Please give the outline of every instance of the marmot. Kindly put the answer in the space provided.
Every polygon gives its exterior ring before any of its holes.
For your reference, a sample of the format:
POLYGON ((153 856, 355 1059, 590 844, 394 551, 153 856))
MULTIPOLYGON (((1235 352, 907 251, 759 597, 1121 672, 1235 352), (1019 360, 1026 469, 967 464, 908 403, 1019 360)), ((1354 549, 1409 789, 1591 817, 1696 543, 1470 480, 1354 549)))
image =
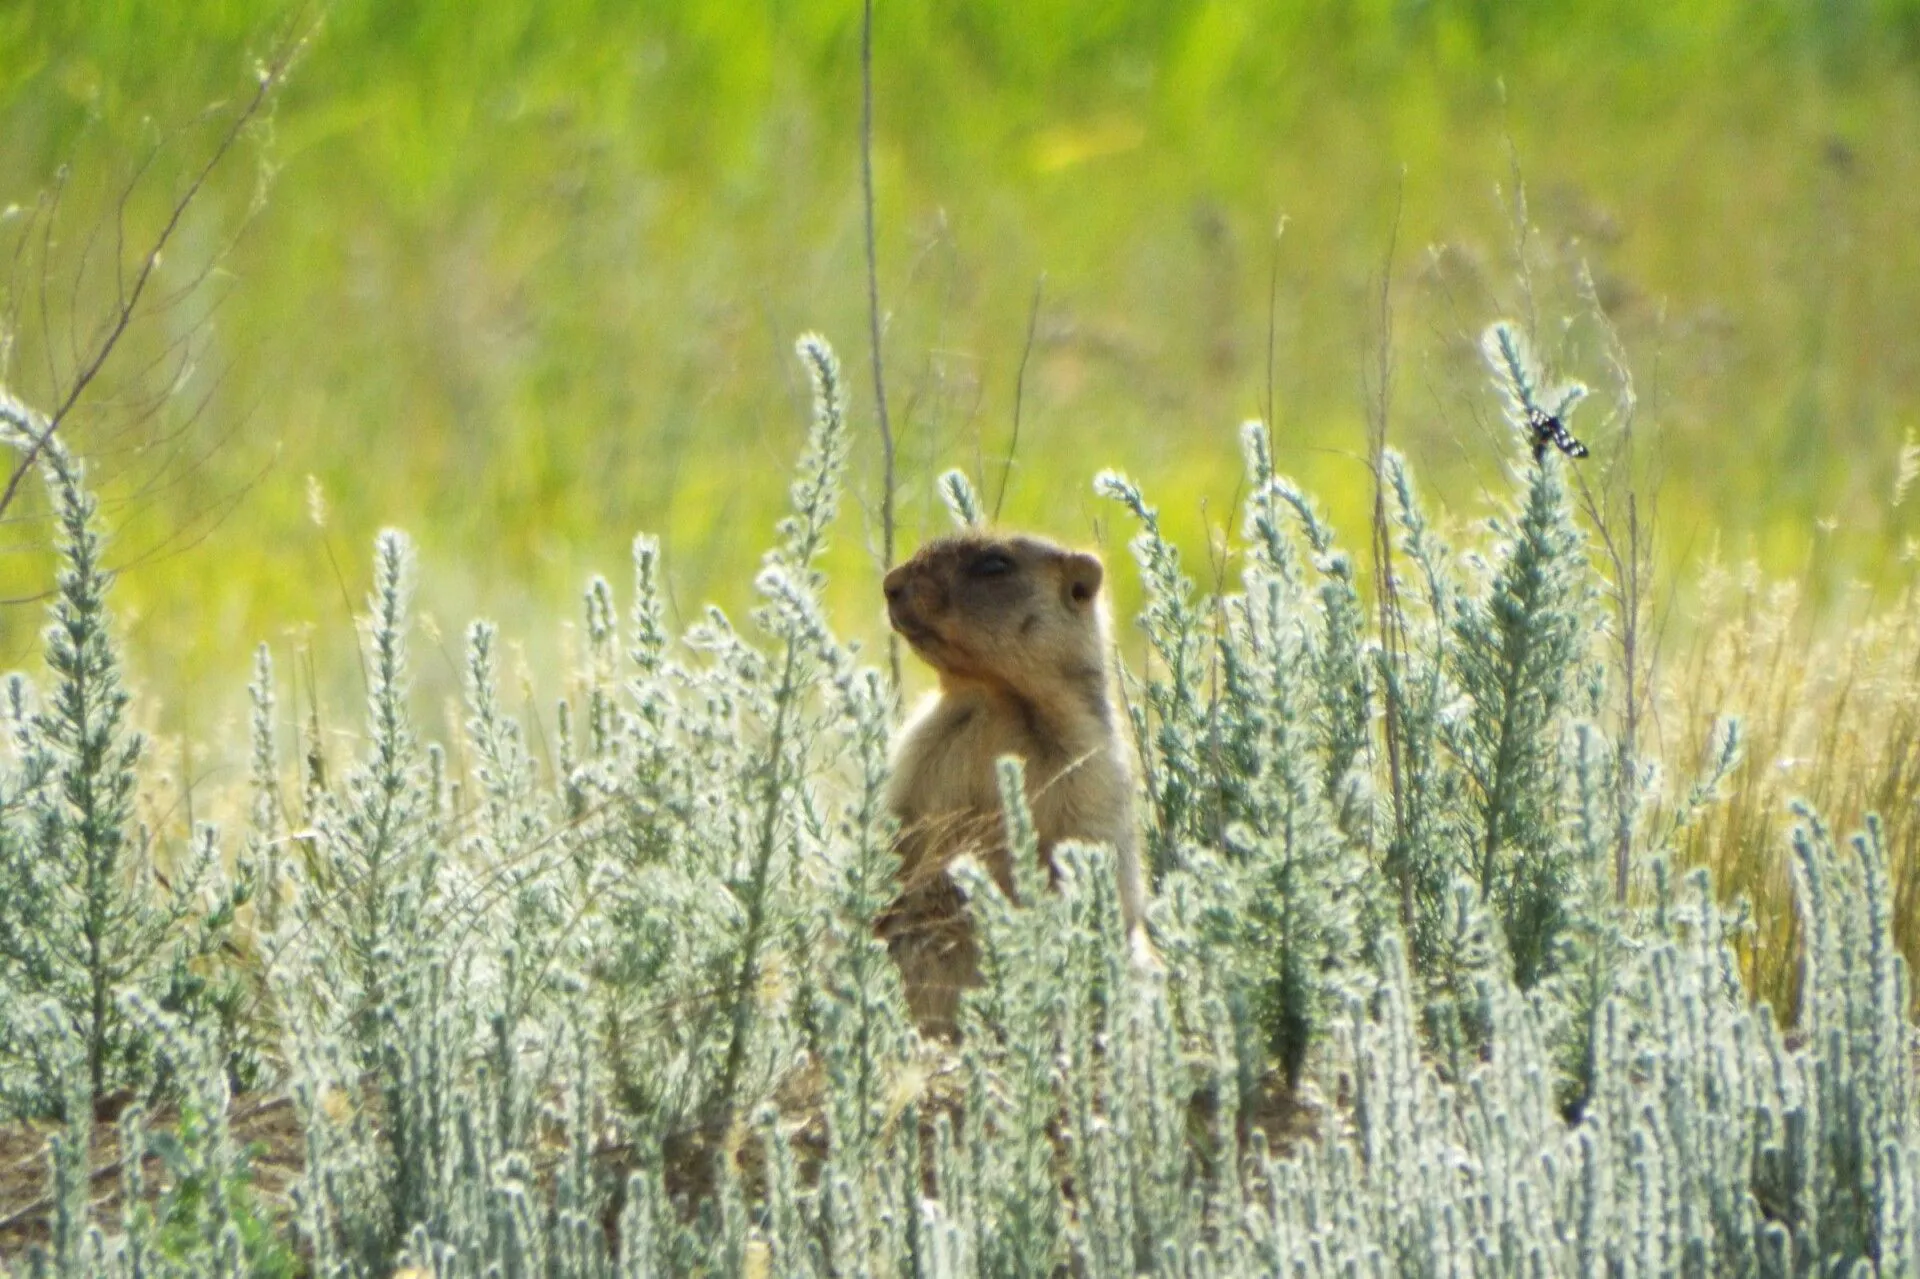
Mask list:
POLYGON ((940 688, 910 719, 896 740, 888 806, 900 822, 901 890, 879 925, 901 970, 910 1008, 923 1030, 952 1034, 960 989, 977 981, 977 955, 964 902, 946 867, 962 853, 976 854, 1010 896, 1013 886, 996 771, 1000 756, 1020 756, 1043 860, 1062 839, 1103 843, 1112 850, 1121 907, 1130 933, 1140 927, 1145 907, 1130 751, 1110 672, 1101 561, 1037 537, 969 532, 934 540, 886 576, 884 585, 890 624, 940 676, 940 688))

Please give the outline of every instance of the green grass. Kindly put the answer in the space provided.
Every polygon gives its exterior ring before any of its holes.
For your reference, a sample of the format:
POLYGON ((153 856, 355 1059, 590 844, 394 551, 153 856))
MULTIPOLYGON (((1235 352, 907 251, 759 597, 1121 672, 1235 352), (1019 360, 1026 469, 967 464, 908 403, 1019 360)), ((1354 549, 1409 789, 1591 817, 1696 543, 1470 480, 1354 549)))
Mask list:
MULTIPOLYGON (((997 491, 1034 280, 1047 277, 1005 517, 1074 539, 1107 538, 1085 484, 1096 460, 1151 477, 1171 534, 1195 556, 1236 495, 1232 427, 1267 402, 1268 276, 1280 214, 1274 344, 1277 458, 1352 531, 1365 516, 1362 370, 1372 357, 1379 277, 1396 217, 1394 438, 1453 509, 1470 512, 1501 487, 1502 450, 1470 342, 1489 315, 1527 313, 1509 212, 1517 161, 1536 233, 1524 251, 1540 315, 1579 314, 1572 267, 1585 259, 1634 359, 1666 566, 1718 545, 1794 575, 1806 567, 1819 518, 1844 514, 1809 576, 1817 600, 1855 576, 1888 581, 1915 516, 1889 502, 1893 452, 1920 417, 1920 371, 1910 346, 1920 291, 1920 109, 1911 3, 1806 13, 1711 2, 1511 13, 1479 6, 1100 5, 1089 1, 933 15, 911 5, 878 6, 876 158, 890 389, 901 437, 904 538, 940 524, 932 477, 957 464, 997 491)), ((118 524, 136 649, 155 670, 200 672, 230 690, 254 640, 314 622, 328 679, 352 671, 345 607, 306 504, 309 473, 326 489, 336 556, 393 522, 419 535, 437 615, 529 618, 553 609, 644 526, 663 534, 682 616, 710 595, 732 605, 778 508, 805 414, 786 350, 792 332, 818 327, 865 370, 857 168, 858 8, 848 5, 389 5, 336 3, 265 134, 228 161, 190 224, 174 283, 237 221, 270 164, 269 202, 225 263, 211 341, 181 402, 216 391, 181 442, 191 463, 152 494, 153 456, 115 449, 111 410, 81 433, 118 524)), ((0 16, 0 201, 29 207, 64 162, 74 173, 52 262, 62 283, 144 145, 241 94, 276 25, 257 5, 25 3, 0 16)), ((841 617, 878 621, 859 537, 840 547, 832 601, 841 617)), ((208 139, 201 127, 166 149, 135 204, 138 231, 208 139)), ((9 381, 42 400, 43 341, 30 311, 18 325, 9 381)), ((1549 348, 1568 371, 1604 385, 1594 325, 1581 321, 1549 348)), ((865 375, 854 381, 861 483, 872 525, 875 459, 865 375)), ((170 695, 165 722, 201 735, 236 703, 170 695)), ((0 565, 8 596, 45 589, 44 558, 10 553, 0 565)), ((0 610, 0 653, 30 654, 38 611, 0 610)), ((78 297, 83 320, 99 313, 98 276, 78 297)))

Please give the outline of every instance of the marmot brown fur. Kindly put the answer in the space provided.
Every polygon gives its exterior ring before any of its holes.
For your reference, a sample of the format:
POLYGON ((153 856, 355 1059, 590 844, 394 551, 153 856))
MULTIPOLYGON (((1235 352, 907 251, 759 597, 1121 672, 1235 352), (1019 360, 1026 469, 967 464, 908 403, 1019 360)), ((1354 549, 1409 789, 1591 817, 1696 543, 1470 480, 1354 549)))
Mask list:
POLYGON ((890 624, 939 675, 941 688, 911 717, 896 741, 888 805, 900 823, 901 889, 879 926, 903 975, 909 1005, 923 1030, 951 1034, 960 990, 977 980, 977 954, 963 899, 946 868, 966 852, 978 857, 1010 896, 1014 890, 995 766, 1001 755, 1021 757, 1042 858, 1051 866, 1052 847, 1066 839, 1106 844, 1112 851, 1120 903, 1130 932, 1140 925, 1145 907, 1130 748, 1112 684, 1101 561, 1037 537, 969 532, 932 541, 884 579, 890 624))

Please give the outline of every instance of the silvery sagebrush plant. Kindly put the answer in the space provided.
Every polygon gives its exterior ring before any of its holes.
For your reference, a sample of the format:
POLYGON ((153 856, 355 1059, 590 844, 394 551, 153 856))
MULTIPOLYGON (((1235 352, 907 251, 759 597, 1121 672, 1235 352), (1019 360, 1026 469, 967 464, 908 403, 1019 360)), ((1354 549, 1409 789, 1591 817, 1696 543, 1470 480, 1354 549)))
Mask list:
POLYGON ((1146 870, 1153 885, 1178 864, 1186 846, 1217 840, 1222 824, 1221 796, 1213 788, 1226 772, 1208 765, 1217 743, 1209 710, 1208 627, 1207 614, 1181 564, 1180 553, 1160 530, 1158 515, 1138 486, 1117 472, 1103 472, 1094 480, 1095 493, 1122 504, 1141 526, 1129 545, 1142 571, 1146 594, 1139 625, 1149 647, 1148 673, 1136 683, 1127 705, 1140 752, 1146 796, 1146 870))
MULTIPOLYGON (((308 1236, 342 1246, 338 1264, 365 1269, 401 1244, 418 1259, 467 1254, 479 1237, 532 1249, 526 1228, 491 1233, 475 1184, 526 1196, 535 1171, 522 1166, 561 1066, 550 1047, 562 1040, 596 1063, 567 1130, 591 1134, 617 1107, 642 1157, 629 1189, 660 1248, 685 1251, 678 1218, 660 1204, 660 1158, 708 1165, 720 1191, 732 1184, 732 1160, 756 1106, 801 1051, 802 978, 791 947, 819 925, 819 886, 808 878, 833 823, 816 781, 837 763, 848 723, 863 724, 869 793, 854 827, 865 830, 870 864, 878 819, 872 683, 857 674, 818 614, 816 561, 834 511, 846 444, 838 369, 822 341, 803 339, 801 353, 816 381, 816 414, 790 517, 761 577, 756 623, 776 644, 771 656, 756 649, 715 610, 686 637, 691 660, 671 657, 661 618, 655 545, 635 544, 639 587, 626 654, 635 673, 624 690, 613 682, 614 606, 604 582, 589 586, 585 720, 576 742, 563 739, 565 828, 534 788, 521 734, 499 707, 490 627, 470 632, 467 753, 473 762, 471 833, 442 865, 454 927, 431 932, 439 957, 416 965, 408 1004, 391 1015, 385 1107, 407 1116, 409 1167, 367 1177, 342 1158, 338 1191, 313 1183, 308 1236), (839 707, 813 695, 818 676, 835 670, 843 682, 839 707)), ((359 1116, 350 1084, 317 1060, 309 1086, 315 1129, 352 1146, 359 1116)), ((576 1207, 592 1202, 605 1172, 589 1157, 572 1188, 576 1207)), ((719 1195, 718 1231, 742 1246, 745 1218, 719 1195)), ((384 609, 372 630, 377 668, 393 607, 384 609)), ((859 891, 874 894, 870 865, 859 891)))
POLYGON ((1214 942, 1209 955, 1231 975, 1222 995, 1237 1027, 1239 1092, 1247 1095, 1272 1061, 1289 1086, 1299 1083, 1310 1046, 1323 1035, 1328 1009, 1338 1006, 1352 982, 1365 980, 1359 937, 1381 908, 1367 902, 1366 810, 1372 794, 1359 775, 1370 719, 1370 689, 1349 562, 1307 499, 1273 473, 1263 425, 1251 422, 1241 433, 1250 479, 1242 591, 1200 605, 1140 488, 1115 473, 1099 476, 1095 489, 1125 506, 1142 526, 1132 545, 1146 578, 1147 600, 1139 621, 1160 661, 1139 689, 1135 727, 1163 851, 1159 887, 1210 902, 1202 912, 1214 942), (1298 521, 1321 584, 1309 594, 1290 528, 1298 521))
POLYGON ((34 411, 0 391, 0 428, 16 450, 36 453, 52 511, 58 568, 44 639, 46 685, 38 691, 20 674, 6 680, 6 712, 10 752, 0 779, 0 1113, 23 1117, 66 1116, 80 1098, 88 1109, 112 1092, 147 1093, 166 1069, 144 1024, 128 1016, 124 1000, 136 994, 183 1015, 217 1022, 237 1004, 234 973, 221 969, 210 981, 198 969, 226 941, 235 910, 253 890, 250 873, 227 874, 212 827, 197 828, 163 875, 159 842, 136 814, 144 740, 133 724, 108 599, 112 586, 96 499, 86 483, 84 466, 34 411), (84 1088, 77 1092, 62 1078, 68 1051, 46 1038, 55 1019, 76 1037, 85 1061, 84 1088))
MULTIPOLYGON (((193 1276, 239 1279, 248 1276, 293 1276, 297 1259, 250 1181, 250 1153, 234 1140, 228 1126, 231 1100, 228 1068, 218 1035, 193 1029, 135 992, 123 996, 123 1012, 150 1036, 155 1056, 168 1065, 173 1117, 157 1124, 143 1103, 133 1101, 117 1120, 118 1158, 111 1168, 92 1170, 89 1159, 91 1110, 80 1110, 49 1141, 51 1204, 47 1245, 30 1251, 28 1273, 75 1279, 189 1279, 193 1276), (93 1219, 92 1188, 104 1173, 116 1173, 118 1209, 112 1224, 93 1219)), ((48 1005, 46 1034, 71 1053, 69 1081, 78 1103, 85 1091, 84 1046, 48 1005)))
MULTIPOLYGON (((119 883, 156 944, 113 988, 113 1076, 165 1095, 122 1116, 118 1210, 91 1201, 89 1025, 59 986, 1 985, 0 1025, 38 1054, 39 1113, 64 1117, 50 1144, 47 1228, 28 1273, 61 1275, 982 1275, 1904 1275, 1920 1251, 1907 969, 1894 946, 1887 838, 1877 819, 1844 842, 1803 806, 1791 845, 1807 965, 1797 1026, 1784 1034, 1739 978, 1744 916, 1668 860, 1739 759, 1737 722, 1722 724, 1690 790, 1635 827, 1646 901, 1614 902, 1609 876, 1622 788, 1593 638, 1591 591, 1558 457, 1517 469, 1514 500, 1477 556, 1455 557, 1432 531, 1402 458, 1380 460, 1396 590, 1372 634, 1350 564, 1306 494, 1274 474, 1263 428, 1244 431, 1250 490, 1235 588, 1202 598, 1135 485, 1100 481, 1139 520, 1151 667, 1131 689, 1157 880, 1146 950, 1126 938, 1105 849, 1064 843, 1042 869, 1018 761, 1000 764, 1015 892, 963 862, 982 958, 957 1046, 920 1040, 873 922, 892 898, 894 833, 883 803, 894 694, 821 615, 819 564, 847 453, 844 394, 830 350, 802 340, 817 402, 792 507, 761 573, 750 632, 713 609, 678 637, 668 630, 659 544, 634 543, 634 599, 623 617, 605 580, 588 583, 584 642, 546 768, 503 691, 501 634, 484 621, 468 629, 461 725, 451 752, 423 742, 409 711, 412 548, 397 532, 379 537, 366 625, 368 725, 356 757, 337 769, 310 753, 294 809, 281 802, 272 659, 255 661, 245 891, 228 886, 212 834, 197 834, 189 860, 206 876, 190 911, 137 872, 119 883), (304 1166, 284 1205, 258 1195, 232 1128, 233 1034, 212 1001, 168 1005, 176 954, 193 955, 233 920, 263 955, 270 1066, 298 1116, 304 1166), (1312 1099, 1307 1130, 1275 1126, 1275 1092, 1312 1099)), ((133 767, 95 543, 69 536, 56 620, 76 618, 74 657, 50 644, 50 712, 16 679, 0 807, 15 913, 53 891, 32 840, 75 838, 47 780, 77 767, 51 722, 75 670, 91 682, 91 731, 103 813, 131 812, 133 767)), ((1562 409, 1511 327, 1488 347, 1516 404, 1562 409)), ((940 488, 958 523, 980 519, 970 485, 950 476, 940 488)), ((54 506, 91 526, 78 464, 54 506)), ((85 929, 43 924, 10 957, 85 929)))
MULTIPOLYGON (((1460 590, 1452 612, 1454 639, 1449 655, 1467 710, 1446 726, 1447 739, 1467 778, 1473 863, 1465 868, 1497 911, 1520 983, 1530 985, 1551 968, 1556 943, 1568 924, 1566 905, 1573 892, 1573 866, 1559 814, 1566 789, 1567 716, 1587 666, 1593 626, 1593 591, 1566 483, 1566 460, 1551 450, 1523 468, 1516 508, 1496 518, 1485 590, 1460 590)), ((1527 431, 1528 413, 1544 407, 1538 374, 1520 331, 1502 322, 1489 328, 1484 344, 1517 435, 1527 431)), ((1572 387, 1553 393, 1556 417, 1585 390, 1572 387)))
POLYGON ((1291 592, 1302 590, 1297 553, 1285 533, 1286 508, 1292 512, 1318 583, 1313 592, 1314 607, 1300 609, 1308 624, 1301 658, 1308 663, 1314 685, 1310 714, 1326 798, 1347 837, 1369 845, 1375 838, 1370 766, 1376 681, 1369 657, 1365 615, 1357 588, 1352 557, 1336 543, 1334 532, 1308 496, 1290 480, 1275 473, 1268 425, 1252 420, 1242 426, 1241 436, 1250 492, 1244 535, 1251 570, 1280 582, 1291 592))
POLYGON ((1464 778, 1456 759, 1445 749, 1441 731, 1460 706, 1461 695, 1452 678, 1453 589, 1448 550, 1433 531, 1403 457, 1384 449, 1380 460, 1389 526, 1387 537, 1405 571, 1394 570, 1392 602, 1382 613, 1390 633, 1373 653, 1381 704, 1387 805, 1380 869, 1395 900, 1415 971, 1440 975, 1453 969, 1444 958, 1447 937, 1461 937, 1451 886, 1465 871, 1459 854, 1468 837, 1462 823, 1464 778))

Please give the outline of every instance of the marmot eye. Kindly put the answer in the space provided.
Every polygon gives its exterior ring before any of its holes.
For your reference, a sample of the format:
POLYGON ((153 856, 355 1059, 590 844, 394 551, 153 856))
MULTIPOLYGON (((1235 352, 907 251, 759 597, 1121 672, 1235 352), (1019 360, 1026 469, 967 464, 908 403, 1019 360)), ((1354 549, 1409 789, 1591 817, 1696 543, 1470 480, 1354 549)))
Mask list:
POLYGON ((1002 552, 990 551, 975 558, 968 565, 968 575, 978 578, 986 578, 1003 576, 1012 573, 1017 567, 1012 557, 1002 552))

